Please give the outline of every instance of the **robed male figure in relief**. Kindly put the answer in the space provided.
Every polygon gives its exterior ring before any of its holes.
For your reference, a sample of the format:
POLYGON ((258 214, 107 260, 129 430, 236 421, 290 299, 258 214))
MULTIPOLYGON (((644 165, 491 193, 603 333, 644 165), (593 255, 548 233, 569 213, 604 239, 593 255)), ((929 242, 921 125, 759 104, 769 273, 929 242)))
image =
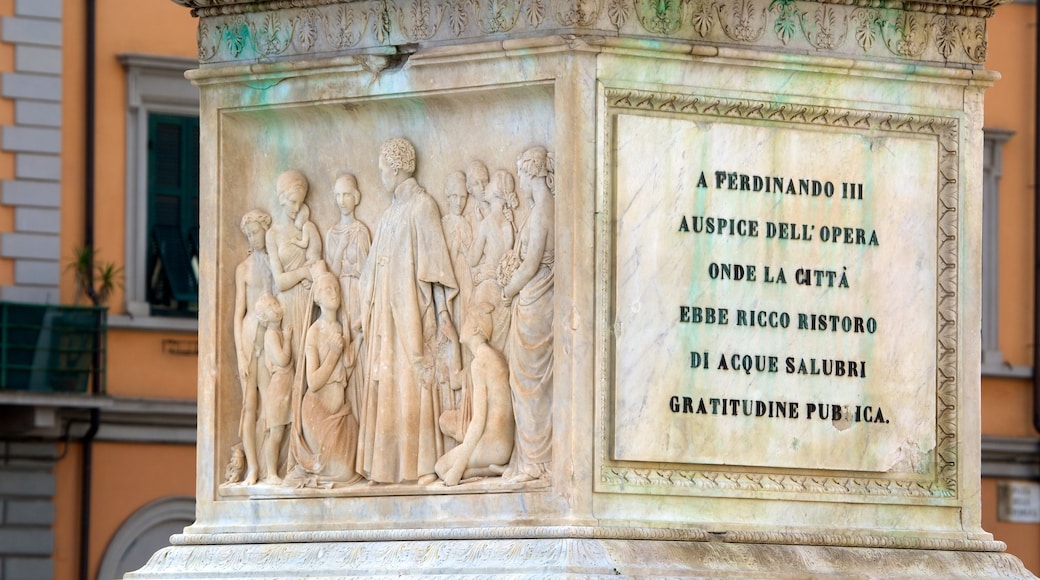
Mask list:
POLYGON ((459 368, 458 338, 450 313, 457 286, 441 224, 441 216, 435 200, 412 177, 415 170, 415 149, 406 139, 391 139, 381 146, 379 164, 383 186, 393 194, 391 204, 380 219, 362 277, 362 325, 366 343, 364 408, 361 413, 358 471, 373 483, 417 482, 421 485, 437 481, 434 469, 437 458, 443 454, 443 440, 437 422, 440 411, 436 368, 459 368), (438 359, 455 353, 455 360, 446 365, 437 365, 438 359))

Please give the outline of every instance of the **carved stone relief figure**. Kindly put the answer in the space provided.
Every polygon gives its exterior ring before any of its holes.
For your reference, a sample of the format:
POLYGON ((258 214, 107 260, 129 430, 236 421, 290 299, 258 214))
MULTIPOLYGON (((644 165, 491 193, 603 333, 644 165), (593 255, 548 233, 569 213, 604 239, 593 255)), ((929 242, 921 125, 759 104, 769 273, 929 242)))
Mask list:
POLYGON ((497 273, 501 262, 506 253, 514 247, 515 227, 512 209, 518 205, 515 189, 515 181, 510 173, 500 169, 494 175, 485 191, 485 199, 488 205, 488 211, 481 222, 468 256, 469 264, 475 268, 473 282, 475 287, 473 299, 474 303, 488 303, 496 306, 493 313, 494 331, 490 339, 491 346, 500 352, 504 350, 509 327, 509 308, 501 300, 503 288, 498 279, 497 273))
POLYGON ((350 370, 348 382, 347 397, 356 414, 364 406, 361 397, 364 385, 364 369, 359 360, 363 347, 361 312, 361 273, 371 247, 371 237, 368 227, 354 216, 354 211, 361 201, 361 193, 354 175, 346 174, 338 177, 335 181, 332 194, 340 211, 340 220, 326 232, 325 241, 326 261, 329 271, 339 279, 342 306, 339 310, 339 320, 348 345, 344 355, 344 365, 350 370))
MULTIPOLYGON (((391 139, 382 145, 378 161, 384 187, 392 193, 391 204, 381 218, 374 236, 372 249, 363 274, 363 330, 367 343, 365 360, 366 379, 358 461, 359 471, 373 483, 399 483, 413 480, 425 485, 436 480, 434 464, 443 453, 444 443, 437 421, 441 411, 436 375, 437 358, 451 352, 444 345, 458 349, 458 338, 450 314, 457 289, 437 204, 415 180, 415 149, 406 139, 391 139)), ((452 367, 458 371, 462 360, 457 354, 452 367)))
POLYGON ((254 305, 260 296, 273 290, 266 249, 266 234, 271 224, 270 216, 258 210, 252 210, 244 215, 239 225, 248 240, 250 254, 236 267, 235 286, 234 337, 236 348, 238 375, 242 390, 242 409, 239 429, 245 467, 242 481, 249 486, 257 482, 259 474, 259 466, 256 442, 259 427, 257 421, 260 393, 268 378, 261 360, 263 349, 263 335, 254 305))
MULTIPOLYGON (((465 313, 470 305, 473 288, 472 276, 467 255, 473 243, 473 229, 471 219, 476 204, 468 204, 468 192, 466 188, 466 175, 461 171, 456 171, 449 175, 445 188, 445 195, 448 205, 448 213, 442 219, 442 224, 454 273, 459 289, 459 293, 453 303, 452 318, 455 325, 460 329, 464 323, 465 313)), ((443 429, 447 436, 459 442, 469 420, 469 409, 462 403, 469 398, 470 378, 468 373, 462 371, 452 384, 455 389, 447 389, 448 400, 442 402, 442 408, 449 409, 457 408, 462 412, 451 415, 457 423, 448 429, 443 429)), ((468 369, 473 356, 468 350, 462 349, 462 367, 468 369)))
POLYGON ((488 205, 485 199, 484 191, 488 184, 490 179, 488 170, 484 163, 478 160, 474 160, 468 164, 466 172, 466 182, 467 190, 476 205, 477 213, 477 217, 481 219, 487 214, 488 209, 488 205))
POLYGON ((355 470, 358 435, 358 423, 346 395, 348 370, 343 363, 344 352, 348 348, 338 316, 340 305, 339 282, 335 276, 316 267, 314 273, 313 298, 320 310, 319 318, 308 329, 304 340, 305 363, 303 371, 296 376, 293 395, 294 416, 298 419, 293 427, 291 448, 296 468, 287 478, 287 483, 298 487, 305 486, 331 487, 337 484, 348 484, 361 479, 355 470))
MULTIPOLYGON (((512 303, 512 317, 506 352, 510 373, 510 383, 516 426, 516 442, 513 456, 504 476, 514 482, 548 478, 552 452, 553 319, 554 249, 554 231, 555 201, 553 160, 545 148, 535 147, 523 152, 517 163, 521 194, 530 211, 527 218, 520 224, 519 240, 513 255, 520 263, 511 274, 504 268, 502 279, 508 278, 501 298, 512 303)), ((517 263, 507 257, 503 264, 517 263)))
POLYGON ((293 377, 291 353, 291 345, 293 329, 289 327, 282 328, 283 310, 272 294, 265 293, 258 300, 255 307, 258 319, 265 328, 263 337, 264 351, 264 366, 270 379, 261 386, 261 408, 265 426, 265 436, 262 451, 266 473, 262 482, 269 484, 280 484, 282 480, 279 458, 286 429, 291 421, 290 400, 293 377))
POLYGON ((301 342, 306 328, 310 321, 311 304, 308 298, 308 291, 311 285, 311 265, 322 261, 322 243, 317 228, 310 220, 310 211, 305 201, 310 186, 305 176, 298 171, 290 170, 281 174, 277 181, 277 193, 282 212, 268 231, 266 242, 271 270, 274 277, 276 296, 281 304, 284 312, 283 324, 292 328, 297 338, 292 345, 293 359, 298 366, 301 359, 301 342))
POLYGON ((508 365, 501 353, 489 346, 488 340, 492 333, 492 304, 480 303, 470 308, 461 327, 460 339, 473 356, 470 368, 472 391, 466 403, 472 415, 464 434, 450 432, 460 422, 455 418, 462 410, 446 411, 441 417, 442 428, 451 436, 461 441, 460 445, 448 451, 436 462, 436 472, 446 486, 454 486, 464 479, 501 475, 513 451, 514 427, 508 365))
POLYGON ((277 178, 278 207, 274 218, 256 209, 245 214, 240 225, 249 242, 249 253, 236 270, 234 349, 242 391, 241 442, 234 445, 228 471, 229 483, 332 488, 367 479, 370 484, 431 484, 439 478, 448 486, 473 478, 505 476, 511 483, 547 479, 551 453, 554 198, 552 160, 544 147, 527 150, 518 163, 521 202, 517 200, 516 178, 504 169, 490 176, 480 160, 448 176, 445 187, 448 213, 442 218, 436 202, 415 179, 416 152, 406 139, 392 139, 382 145, 377 162, 381 180, 391 199, 372 235, 354 213, 362 200, 357 178, 347 173, 335 178, 330 197, 340 211, 337 222, 319 231, 305 202, 310 184, 300 171, 286 171, 277 178), (466 349, 462 350, 456 329, 462 329, 466 349))

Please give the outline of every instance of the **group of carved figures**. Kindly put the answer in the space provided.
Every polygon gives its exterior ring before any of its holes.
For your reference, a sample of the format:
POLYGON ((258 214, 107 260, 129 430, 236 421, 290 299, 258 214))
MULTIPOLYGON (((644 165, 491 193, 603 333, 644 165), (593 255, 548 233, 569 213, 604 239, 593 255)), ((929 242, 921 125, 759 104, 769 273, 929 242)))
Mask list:
POLYGON ((309 183, 300 171, 286 171, 276 180, 280 211, 274 216, 252 209, 240 221, 251 251, 236 269, 234 340, 242 396, 240 438, 228 466, 227 484, 331 487, 366 481, 371 485, 405 483, 454 485, 477 478, 498 476, 512 483, 548 478, 552 433, 554 217, 554 161, 545 147, 530 148, 518 158, 516 176, 504 169, 491 174, 479 160, 449 175, 444 191, 449 211, 442 219, 437 203, 414 178, 416 156, 412 143, 400 138, 383 143, 378 160, 381 182, 393 198, 370 236, 370 229, 353 215, 362 198, 354 175, 338 176, 331 191, 341 218, 321 236, 306 205, 309 183))

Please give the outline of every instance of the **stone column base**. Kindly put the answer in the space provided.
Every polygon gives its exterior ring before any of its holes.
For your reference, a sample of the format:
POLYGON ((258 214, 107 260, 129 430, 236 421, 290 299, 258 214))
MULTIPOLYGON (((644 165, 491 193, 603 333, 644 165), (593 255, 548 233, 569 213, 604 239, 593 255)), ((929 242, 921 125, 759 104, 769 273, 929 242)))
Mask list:
MULTIPOLYGON (((336 578, 426 576, 528 578, 596 578, 637 577, 798 579, 806 578, 919 579, 1035 578, 1016 557, 1003 553, 1001 542, 935 540, 933 546, 947 545, 946 549, 900 548, 872 546, 806 545, 762 543, 758 534, 720 533, 681 530, 651 531, 646 535, 688 539, 640 539, 603 537, 602 529, 585 534, 591 528, 574 528, 575 536, 589 535, 593 537, 418 539, 423 535, 436 538, 435 530, 417 532, 416 539, 380 541, 313 541, 323 535, 330 538, 352 533, 258 534, 174 535, 174 545, 156 553, 145 567, 127 575, 125 579, 213 579, 336 578)), ((900 539, 868 538, 861 543, 900 544, 900 539)), ((929 545, 921 540, 908 539, 906 544, 929 545)), ((498 536, 491 529, 486 536, 498 536)))

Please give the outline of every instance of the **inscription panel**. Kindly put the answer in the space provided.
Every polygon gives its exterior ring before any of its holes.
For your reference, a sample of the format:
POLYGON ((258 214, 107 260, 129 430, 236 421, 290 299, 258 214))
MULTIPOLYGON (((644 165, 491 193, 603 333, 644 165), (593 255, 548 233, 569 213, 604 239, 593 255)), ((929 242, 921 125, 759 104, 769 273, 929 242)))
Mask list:
POLYGON ((855 131, 841 127, 700 116, 659 116, 623 113, 613 117, 614 347, 613 461, 834 470, 935 476, 936 421, 938 229, 940 140, 935 132, 855 131))

